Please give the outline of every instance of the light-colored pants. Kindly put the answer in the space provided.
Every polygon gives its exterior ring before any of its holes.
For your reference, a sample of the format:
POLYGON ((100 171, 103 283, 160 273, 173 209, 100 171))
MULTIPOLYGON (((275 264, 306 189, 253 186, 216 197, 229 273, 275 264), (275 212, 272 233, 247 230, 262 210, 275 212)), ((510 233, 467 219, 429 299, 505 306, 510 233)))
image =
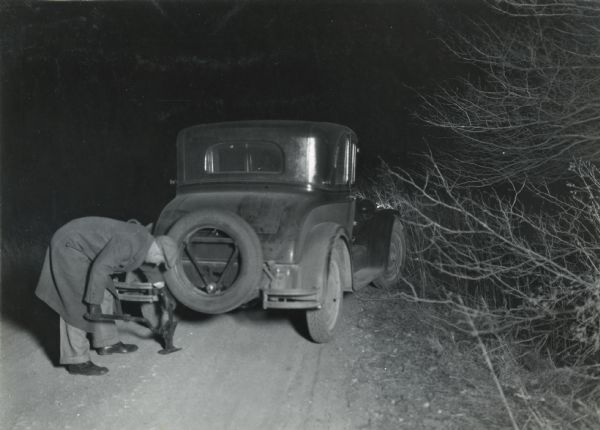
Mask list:
MULTIPOLYGON (((70 325, 60 318, 60 364, 71 364, 84 363, 90 360, 90 343, 87 337, 87 332, 70 325)), ((104 322, 100 323, 95 323, 95 328, 92 333, 92 341, 94 349, 110 345, 119 342, 117 327, 114 322, 104 322)), ((107 314, 113 314, 114 298, 110 292, 105 291, 103 301, 101 305, 102 313, 107 314)))

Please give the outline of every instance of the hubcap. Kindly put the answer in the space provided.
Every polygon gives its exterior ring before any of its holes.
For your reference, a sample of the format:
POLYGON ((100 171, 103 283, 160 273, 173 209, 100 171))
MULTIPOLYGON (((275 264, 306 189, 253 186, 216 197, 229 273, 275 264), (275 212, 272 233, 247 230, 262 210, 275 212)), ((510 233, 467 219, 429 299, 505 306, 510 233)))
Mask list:
POLYGON ((332 331, 337 321, 339 311, 341 286, 341 282, 339 270, 339 267, 336 261, 332 258, 330 265, 324 301, 324 308, 327 318, 327 328, 332 331))

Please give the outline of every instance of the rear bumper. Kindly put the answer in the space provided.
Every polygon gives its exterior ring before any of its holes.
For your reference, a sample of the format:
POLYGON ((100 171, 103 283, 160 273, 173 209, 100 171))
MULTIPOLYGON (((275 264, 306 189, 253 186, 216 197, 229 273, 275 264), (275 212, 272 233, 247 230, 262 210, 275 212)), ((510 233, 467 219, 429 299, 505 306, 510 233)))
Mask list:
POLYGON ((276 264, 272 262, 265 263, 264 271, 268 280, 262 290, 262 301, 264 309, 316 309, 320 307, 319 292, 316 288, 305 288, 302 284, 301 274, 299 265, 291 264, 276 264))
POLYGON ((263 291, 263 309, 315 309, 320 307, 318 299, 318 295, 316 291, 298 290, 282 291, 273 292, 271 291, 263 291))

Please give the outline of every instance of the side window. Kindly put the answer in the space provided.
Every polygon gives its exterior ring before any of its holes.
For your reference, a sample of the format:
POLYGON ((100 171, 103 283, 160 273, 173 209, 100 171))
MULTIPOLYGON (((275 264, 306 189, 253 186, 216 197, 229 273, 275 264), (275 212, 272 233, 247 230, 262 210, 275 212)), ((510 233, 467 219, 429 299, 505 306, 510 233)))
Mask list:
POLYGON ((355 145, 351 144, 350 138, 346 137, 337 147, 335 161, 335 185, 342 185, 354 182, 354 171, 355 145))
POLYGON ((356 179, 356 161, 358 149, 356 145, 357 144, 352 144, 351 147, 351 156, 350 167, 351 171, 350 180, 350 184, 354 184, 356 179))

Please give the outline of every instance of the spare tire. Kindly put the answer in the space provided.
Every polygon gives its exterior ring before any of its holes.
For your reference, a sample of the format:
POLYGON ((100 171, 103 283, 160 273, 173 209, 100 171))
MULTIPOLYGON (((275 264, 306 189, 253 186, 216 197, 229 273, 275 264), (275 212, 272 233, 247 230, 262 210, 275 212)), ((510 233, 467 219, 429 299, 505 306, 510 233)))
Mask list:
POLYGON ((179 245, 179 257, 176 264, 164 274, 170 291, 184 305, 196 311, 212 314, 223 313, 239 307, 257 296, 263 261, 261 245, 258 236, 250 225, 235 213, 223 210, 207 209, 187 214, 175 223, 167 234, 179 245))

